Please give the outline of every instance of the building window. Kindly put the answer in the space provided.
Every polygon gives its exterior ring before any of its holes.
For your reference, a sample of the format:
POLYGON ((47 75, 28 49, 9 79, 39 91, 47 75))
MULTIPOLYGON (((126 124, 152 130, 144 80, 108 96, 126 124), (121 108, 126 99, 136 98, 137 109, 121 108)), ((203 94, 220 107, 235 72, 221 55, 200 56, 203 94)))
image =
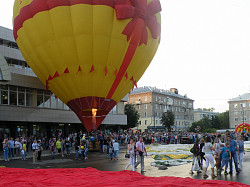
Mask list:
POLYGON ((155 101, 157 101, 157 97, 155 97, 155 101))
POLYGON ((147 104, 145 104, 144 107, 144 109, 147 109, 147 104))
POLYGON ((234 115, 238 115, 238 111, 234 111, 234 115))
POLYGON ((10 94, 10 105, 17 105, 17 87, 15 86, 9 86, 10 94))
POLYGON ((141 125, 141 121, 137 122, 140 124, 138 125, 141 125))
POLYGON ((238 104, 234 104, 234 108, 237 108, 238 106, 238 104))
MULTIPOLYGON (((246 122, 246 117, 244 117, 244 122, 246 122)), ((241 117, 241 121, 243 122, 243 117, 241 117)))
POLYGON ((246 103, 241 103, 240 106, 242 107, 246 107, 246 103))
POLYGON ((147 101, 147 96, 145 96, 144 99, 144 101, 147 101))
POLYGON ((235 118, 234 121, 238 121, 238 118, 235 118))
POLYGON ((144 116, 147 117, 147 112, 146 113, 145 111, 144 116))
POLYGON ((147 125, 147 120, 145 120, 145 125, 147 125))
POLYGON ((156 120, 156 124, 158 124, 158 120, 156 120))
POLYGON ((138 105, 137 109, 140 110, 140 105, 138 105))
POLYGON ((162 109, 161 104, 160 107, 159 105, 160 109, 162 109))
POLYGON ((8 97, 9 99, 8 92, 8 87, 7 86, 3 86, 2 84, 1 89, 1 104, 8 104, 8 97))
POLYGON ((50 108, 51 106, 50 93, 49 91, 48 91, 44 93, 44 108, 50 108))
POLYGON ((156 103, 155 105, 155 109, 158 109, 158 105, 156 103))
POLYGON ((25 106, 25 88, 23 87, 18 87, 18 105, 23 106, 25 106))

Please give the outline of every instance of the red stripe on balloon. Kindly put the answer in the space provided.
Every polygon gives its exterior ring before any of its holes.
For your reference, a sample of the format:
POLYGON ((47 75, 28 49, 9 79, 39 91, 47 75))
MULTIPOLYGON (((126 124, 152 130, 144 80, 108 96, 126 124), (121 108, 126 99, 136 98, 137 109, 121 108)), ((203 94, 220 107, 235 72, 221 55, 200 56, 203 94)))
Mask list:
POLYGON ((114 93, 122 79, 126 72, 128 67, 130 64, 133 58, 136 51, 138 45, 140 41, 140 36, 142 32, 142 29, 144 25, 144 21, 141 19, 137 19, 136 22, 134 32, 130 41, 129 46, 126 53, 119 70, 115 80, 107 96, 107 98, 111 99, 114 93))
POLYGON ((20 28, 22 28, 24 22, 32 18, 38 13, 45 11, 48 11, 57 7, 64 6, 70 6, 80 4, 99 5, 109 6, 110 7, 114 8, 115 4, 115 0, 70 0, 72 1, 67 0, 63 0, 57 1, 53 0, 33 0, 30 4, 25 6, 20 10, 19 15, 15 18, 14 23, 14 27, 13 31, 14 37, 16 40, 18 37, 17 33, 20 28))

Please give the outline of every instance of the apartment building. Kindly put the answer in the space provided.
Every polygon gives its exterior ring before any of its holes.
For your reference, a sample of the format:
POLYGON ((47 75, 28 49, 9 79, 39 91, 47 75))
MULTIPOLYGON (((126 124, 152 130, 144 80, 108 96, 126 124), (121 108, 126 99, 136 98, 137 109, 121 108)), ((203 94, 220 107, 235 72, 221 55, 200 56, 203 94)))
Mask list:
POLYGON ((175 123, 171 130, 176 131, 187 131, 187 128, 190 127, 194 119, 193 112, 193 104, 194 100, 190 99, 186 95, 182 96, 183 95, 178 94, 178 90, 175 88, 168 90, 159 89, 154 87, 147 86, 143 87, 135 88, 131 93, 128 100, 130 104, 134 104, 140 115, 139 124, 137 128, 143 131, 154 130, 161 131, 159 130, 165 131, 165 127, 161 123, 161 117, 163 112, 167 112, 169 110, 173 111, 175 118, 175 123))

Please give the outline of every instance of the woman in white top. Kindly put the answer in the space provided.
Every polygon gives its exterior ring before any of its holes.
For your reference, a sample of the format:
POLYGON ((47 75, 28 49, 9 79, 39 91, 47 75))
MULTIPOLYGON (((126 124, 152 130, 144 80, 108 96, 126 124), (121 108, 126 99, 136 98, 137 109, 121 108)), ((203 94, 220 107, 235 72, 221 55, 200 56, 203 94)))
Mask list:
POLYGON ((129 154, 130 154, 129 163, 125 168, 126 171, 131 164, 132 166, 132 171, 135 171, 135 144, 133 140, 134 139, 130 139, 130 141, 128 145, 127 146, 129 154))
POLYGON ((208 178, 208 175, 206 174, 208 166, 209 166, 209 162, 211 165, 211 172, 212 170, 211 177, 214 178, 217 176, 214 173, 214 165, 213 152, 214 148, 211 142, 211 139, 208 135, 206 138, 205 144, 203 148, 203 152, 205 153, 206 164, 204 168, 203 177, 204 178, 208 178))

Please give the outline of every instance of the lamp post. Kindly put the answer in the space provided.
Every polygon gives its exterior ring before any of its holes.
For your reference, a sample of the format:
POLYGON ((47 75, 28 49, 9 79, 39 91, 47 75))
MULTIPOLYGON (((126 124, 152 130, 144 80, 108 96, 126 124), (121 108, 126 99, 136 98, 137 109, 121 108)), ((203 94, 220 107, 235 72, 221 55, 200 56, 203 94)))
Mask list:
POLYGON ((243 104, 241 104, 242 110, 243 122, 243 128, 242 132, 244 133, 244 113, 243 104))

